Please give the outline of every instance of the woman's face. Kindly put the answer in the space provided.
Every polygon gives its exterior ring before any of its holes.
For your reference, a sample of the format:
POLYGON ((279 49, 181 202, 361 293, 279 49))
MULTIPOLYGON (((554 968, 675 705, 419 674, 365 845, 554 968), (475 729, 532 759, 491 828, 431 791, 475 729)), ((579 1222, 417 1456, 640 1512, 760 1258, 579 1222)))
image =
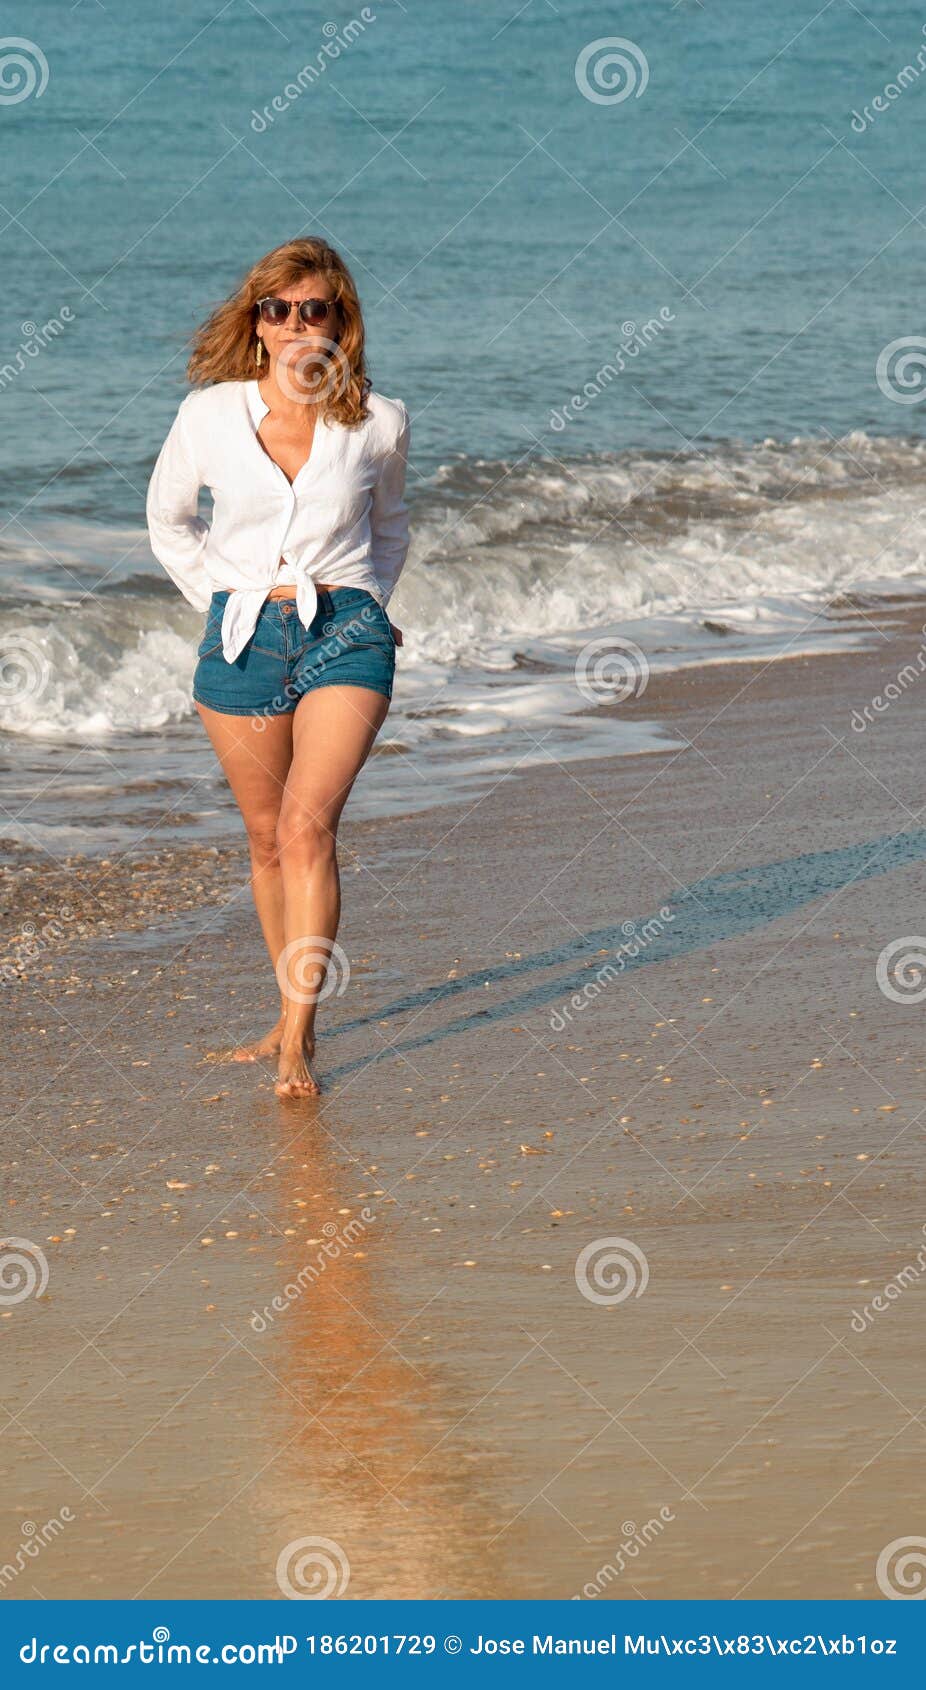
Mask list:
POLYGON ((282 361, 284 368, 296 373, 302 363, 315 363, 311 355, 316 349, 319 354, 330 354, 339 334, 339 314, 332 285, 325 277, 316 273, 307 273, 296 282, 273 291, 272 297, 285 300, 292 305, 306 299, 322 300, 332 303, 325 319, 317 324, 304 322, 298 310, 291 310, 288 319, 279 324, 266 322, 259 314, 256 330, 272 366, 282 361))

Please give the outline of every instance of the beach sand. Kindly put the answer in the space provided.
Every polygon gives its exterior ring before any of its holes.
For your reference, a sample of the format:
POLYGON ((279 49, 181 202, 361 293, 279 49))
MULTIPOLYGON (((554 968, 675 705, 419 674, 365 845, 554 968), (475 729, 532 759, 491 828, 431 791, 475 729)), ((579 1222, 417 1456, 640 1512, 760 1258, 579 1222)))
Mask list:
POLYGON ((250 903, 245 852, 175 851, 65 868, 20 853, 9 871, 4 922, 7 1125, 3 1155, 7 1227, 45 1255, 47 1288, 3 1306, 8 1510, 0 1532, 4 1594, 20 1597, 268 1597, 299 1578, 297 1540, 313 1537, 347 1597, 873 1597, 880 1550, 923 1527, 909 1477, 923 1447, 918 1395, 926 1064, 917 986, 883 992, 875 968, 885 945, 925 932, 920 679, 860 733, 852 719, 917 653, 924 609, 886 602, 859 611, 870 645, 857 653, 693 669, 660 678, 618 711, 666 724, 683 750, 506 772, 481 800, 370 824, 342 823, 343 944, 351 982, 319 1012, 321 1100, 297 1104, 275 1098, 273 1066, 215 1066, 203 1051, 261 1031, 274 1019, 274 986, 250 903), (21 923, 61 925, 23 961, 21 923), (902 1289, 871 1303, 911 1263, 902 1289))

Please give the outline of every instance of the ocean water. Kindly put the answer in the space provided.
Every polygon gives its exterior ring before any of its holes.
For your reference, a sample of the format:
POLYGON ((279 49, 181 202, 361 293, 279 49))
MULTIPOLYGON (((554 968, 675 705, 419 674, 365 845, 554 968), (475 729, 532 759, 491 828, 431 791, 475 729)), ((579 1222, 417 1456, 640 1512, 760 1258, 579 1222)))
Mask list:
POLYGON ((154 459, 184 390, 185 341, 195 325, 262 251, 299 233, 323 233, 350 263, 364 303, 373 385, 406 401, 413 418, 410 557, 390 611, 405 632, 393 709, 351 802, 359 816, 473 797, 507 772, 538 762, 677 747, 658 721, 610 709, 651 671, 696 662, 830 648, 866 637, 842 612, 861 595, 922 590, 926 347, 919 304, 923 255, 921 119, 926 88, 926 25, 911 4, 726 0, 626 4, 613 20, 595 6, 404 0, 333 16, 292 4, 60 4, 37 0, 28 13, 28 49, 0 42, 6 284, 0 304, 0 635, 1 839, 59 850, 125 848, 150 834, 213 837, 239 825, 188 699, 199 621, 152 559, 144 531, 144 492, 154 459))

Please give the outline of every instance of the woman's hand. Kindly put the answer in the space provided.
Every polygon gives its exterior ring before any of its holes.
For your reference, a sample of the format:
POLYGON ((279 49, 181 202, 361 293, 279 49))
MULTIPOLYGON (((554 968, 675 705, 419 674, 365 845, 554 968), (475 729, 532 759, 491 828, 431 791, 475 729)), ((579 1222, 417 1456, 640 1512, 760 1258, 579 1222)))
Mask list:
POLYGON ((401 647, 403 644, 403 637, 401 629, 392 624, 390 620, 389 625, 397 647, 401 647))

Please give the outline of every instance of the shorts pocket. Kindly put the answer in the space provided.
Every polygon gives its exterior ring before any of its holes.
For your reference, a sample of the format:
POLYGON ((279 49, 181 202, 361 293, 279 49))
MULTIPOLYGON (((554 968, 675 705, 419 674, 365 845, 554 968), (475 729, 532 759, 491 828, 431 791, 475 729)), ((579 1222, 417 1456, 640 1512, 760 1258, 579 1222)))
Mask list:
POLYGON ((342 636, 351 646, 378 645, 386 643, 391 649, 395 649, 395 642, 387 614, 380 604, 371 597, 369 602, 358 607, 352 607, 342 613, 343 620, 336 623, 337 634, 342 636))
POLYGON ((222 626, 224 607, 214 610, 210 609, 207 617, 206 624, 197 649, 197 657, 201 659, 222 648, 222 626))

